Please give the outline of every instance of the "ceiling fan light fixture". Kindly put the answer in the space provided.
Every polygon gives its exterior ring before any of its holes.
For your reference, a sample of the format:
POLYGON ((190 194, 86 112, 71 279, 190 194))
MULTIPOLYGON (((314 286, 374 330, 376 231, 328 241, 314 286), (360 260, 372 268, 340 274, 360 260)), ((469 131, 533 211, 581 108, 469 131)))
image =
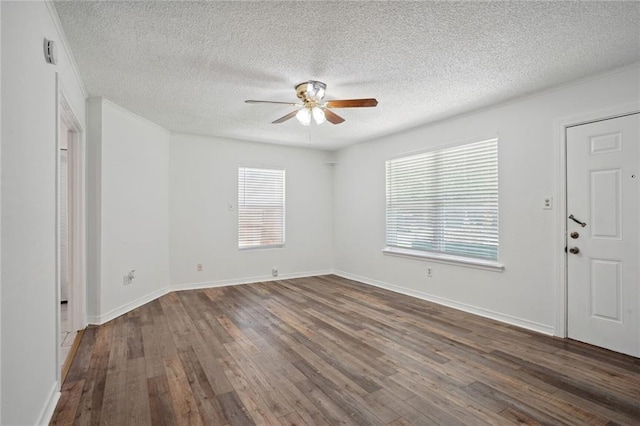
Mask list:
POLYGON ((311 112, 306 108, 302 108, 297 112, 296 117, 301 124, 306 126, 310 125, 311 119, 311 112))
POLYGON ((322 100, 324 97, 326 86, 326 84, 318 81, 311 80, 307 83, 306 90, 306 95, 307 99, 318 102, 322 100))
POLYGON ((325 114, 323 110, 322 109, 318 107, 314 107, 311 111, 312 114, 315 122, 319 125, 325 122, 326 120, 325 114))

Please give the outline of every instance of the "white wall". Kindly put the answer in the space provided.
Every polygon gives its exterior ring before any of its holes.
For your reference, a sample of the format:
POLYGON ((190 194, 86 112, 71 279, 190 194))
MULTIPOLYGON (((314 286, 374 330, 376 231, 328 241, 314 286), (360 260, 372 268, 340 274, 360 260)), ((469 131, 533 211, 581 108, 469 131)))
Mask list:
POLYGON ((338 163, 334 180, 334 267, 340 274, 405 292, 548 333, 553 331, 560 253, 558 230, 558 210, 542 210, 543 198, 548 195, 559 201, 560 143, 560 119, 636 102, 640 99, 639 70, 637 66, 511 103, 347 148, 337 154, 338 163), (392 156, 463 140, 480 140, 497 135, 499 139, 500 230, 500 259, 507 267, 502 273, 383 255, 382 250, 385 246, 385 161, 392 156), (433 268, 433 278, 427 278, 426 272, 427 264, 433 268))
POLYGON ((86 255, 87 265, 86 310, 88 323, 99 323, 101 308, 100 304, 101 260, 101 197, 102 153, 102 113, 103 99, 95 97, 87 100, 87 118, 86 151, 87 173, 86 177, 87 187, 86 193, 87 207, 87 251, 86 255))
MULTIPOLYGON (((1 250, 2 244, 0 243, 0 334, 2 329, 2 266, 2 252, 1 250)), ((2 125, 1 127, 2 119, 2 107, 1 86, 0 88, 0 181, 1 183, 2 169, 1 165, 2 163, 2 158, 1 154, 2 150, 2 125)), ((2 32, 0 29, 0 83, 2 80, 2 32)), ((2 373, 2 340, 0 336, 0 384, 3 382, 2 373)), ((2 386, 0 385, 0 423, 2 418, 2 386)), ((1 207, 0 210, 0 242, 2 241, 2 220, 1 207)), ((0 2, 0 26, 2 21, 2 2, 0 2)), ((2 198, 1 196, 2 192, 0 187, 0 206, 2 206, 2 198)))
POLYGON ((90 285, 89 323, 103 323, 165 292, 169 283, 169 133, 162 128, 105 100, 92 98, 89 103, 89 160, 93 169, 89 181, 93 191, 90 226, 97 230, 91 247, 90 276, 99 281, 90 285), (123 278, 130 270, 135 270, 135 278, 130 285, 124 285, 123 278))
POLYGON ((270 279, 272 266, 277 266, 281 277, 310 275, 331 271, 332 264, 332 166, 325 163, 328 153, 312 149, 278 146, 172 133, 170 157, 171 285, 189 287, 254 281, 270 279), (237 247, 237 170, 239 166, 286 168, 286 243, 284 248, 239 251, 237 247), (202 263, 205 269, 199 273, 196 269, 196 263, 202 263), (228 211, 229 202, 234 206, 234 211, 228 211))
POLYGON ((56 319, 56 241, 55 222, 56 200, 56 87, 55 72, 59 73, 61 85, 78 119, 83 123, 85 119, 83 90, 62 45, 62 40, 48 6, 42 2, 2 2, 1 26, 2 100, 1 230, 2 282, 1 331, 2 393, 0 424, 25 425, 47 420, 57 396, 56 319), (43 41, 45 37, 58 42, 59 63, 55 66, 45 63, 43 52, 43 41))

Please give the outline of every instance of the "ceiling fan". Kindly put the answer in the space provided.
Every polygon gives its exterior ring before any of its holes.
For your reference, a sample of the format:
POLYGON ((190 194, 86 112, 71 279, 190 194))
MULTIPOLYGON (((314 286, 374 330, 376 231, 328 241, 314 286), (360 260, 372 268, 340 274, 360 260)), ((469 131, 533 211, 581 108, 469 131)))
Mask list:
POLYGON ((295 86, 297 96, 303 103, 284 102, 253 100, 246 100, 245 103, 258 103, 281 104, 295 106, 300 108, 272 122, 274 124, 282 123, 294 117, 295 116, 301 124, 306 126, 310 125, 312 116, 317 125, 328 121, 334 124, 340 124, 346 120, 335 113, 328 108, 375 107, 379 102, 374 98, 323 101, 327 84, 313 79, 295 86))

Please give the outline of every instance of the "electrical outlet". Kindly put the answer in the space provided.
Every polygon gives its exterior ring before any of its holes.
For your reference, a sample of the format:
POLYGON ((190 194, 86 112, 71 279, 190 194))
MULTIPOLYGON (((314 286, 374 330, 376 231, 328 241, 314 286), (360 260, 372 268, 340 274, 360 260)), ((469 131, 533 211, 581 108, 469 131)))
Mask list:
POLYGON ((549 210, 553 209, 553 197, 549 196, 548 196, 543 199, 543 209, 549 210))
POLYGON ((196 270, 199 272, 203 271, 203 264, 201 263, 197 263, 196 266, 196 270))
POLYGON ((432 277, 432 272, 433 272, 431 267, 427 267, 427 277, 432 277))
POLYGON ((272 267, 272 275, 273 277, 277 277, 278 275, 278 270, 275 266, 273 269, 272 267))

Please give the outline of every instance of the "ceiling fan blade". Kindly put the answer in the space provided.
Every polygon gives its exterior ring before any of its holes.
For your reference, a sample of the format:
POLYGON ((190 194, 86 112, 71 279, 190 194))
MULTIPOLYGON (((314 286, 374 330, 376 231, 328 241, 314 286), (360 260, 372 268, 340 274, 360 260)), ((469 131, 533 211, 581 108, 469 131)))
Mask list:
POLYGON ((326 101, 326 107, 335 108, 342 108, 365 107, 373 107, 377 106, 378 102, 375 98, 368 98, 364 99, 337 100, 326 101))
POLYGON ((345 119, 336 114, 327 108, 323 109, 325 116, 326 120, 332 123, 333 124, 339 124, 345 121, 345 119))
POLYGON ((290 113, 272 122, 272 124, 278 124, 288 120, 294 117, 298 112, 298 110, 295 110, 290 113))
POLYGON ((291 102, 280 102, 274 101, 254 100, 245 100, 245 103, 258 103, 277 104, 281 104, 293 106, 300 106, 300 104, 291 102))

